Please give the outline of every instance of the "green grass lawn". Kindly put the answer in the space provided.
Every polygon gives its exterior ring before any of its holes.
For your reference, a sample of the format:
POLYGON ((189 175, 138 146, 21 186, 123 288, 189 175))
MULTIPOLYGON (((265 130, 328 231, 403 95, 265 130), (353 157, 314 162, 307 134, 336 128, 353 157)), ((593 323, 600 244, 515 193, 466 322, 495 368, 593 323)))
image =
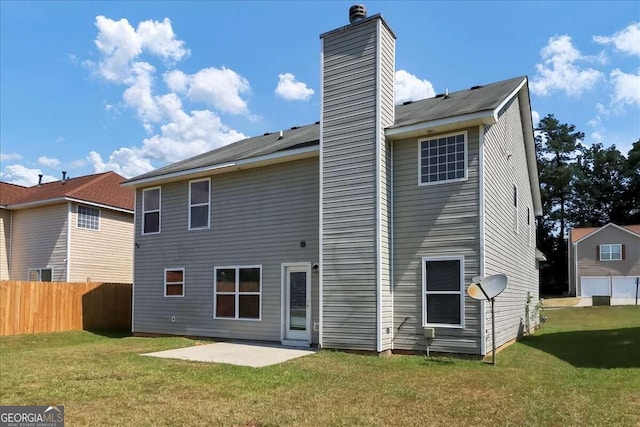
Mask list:
POLYGON ((324 351, 279 365, 261 369, 143 357, 140 353, 193 345, 194 341, 181 338, 141 338, 99 335, 86 332, 73 332, 7 337, 0 338, 0 405, 65 405, 65 418, 68 426, 121 425, 194 425, 262 426, 297 425, 376 426, 390 425, 409 426, 521 425, 542 426, 640 426, 640 307, 617 307, 572 308, 545 311, 549 319, 541 331, 509 347, 498 354, 496 367, 477 361, 445 357, 397 356, 385 358, 324 351))

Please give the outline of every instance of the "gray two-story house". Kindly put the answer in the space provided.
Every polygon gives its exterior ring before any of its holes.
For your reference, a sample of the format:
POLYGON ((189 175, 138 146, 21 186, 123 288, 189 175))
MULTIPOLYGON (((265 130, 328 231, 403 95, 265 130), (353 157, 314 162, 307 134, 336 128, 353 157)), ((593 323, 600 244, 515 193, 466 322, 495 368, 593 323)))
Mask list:
POLYGON ((483 355, 490 351, 491 336, 489 304, 469 298, 465 292, 473 277, 501 273, 508 275, 508 288, 496 299, 496 340, 503 345, 537 324, 533 308, 538 300, 534 216, 542 214, 527 79, 519 77, 400 105, 394 103, 395 35, 380 14, 367 17, 356 7, 348 25, 321 35, 321 109, 319 122, 249 138, 131 179, 125 184, 137 189, 133 331, 138 334, 170 334, 282 342, 288 344, 381 352, 425 349, 424 328, 435 329, 431 350, 483 355))

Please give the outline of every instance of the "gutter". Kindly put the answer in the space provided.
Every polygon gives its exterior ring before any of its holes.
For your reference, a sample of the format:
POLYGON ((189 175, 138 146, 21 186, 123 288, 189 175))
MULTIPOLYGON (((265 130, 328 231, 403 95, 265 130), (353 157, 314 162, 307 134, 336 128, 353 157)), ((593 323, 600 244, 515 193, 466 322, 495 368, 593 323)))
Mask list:
POLYGON ((318 145, 283 151, 279 151, 265 155, 231 162, 227 162, 179 171, 140 179, 134 178, 122 183, 121 186, 134 188, 151 185, 158 185, 164 183, 180 180, 208 176, 217 173, 223 173, 235 170, 251 168, 276 163, 280 163, 315 156, 320 150, 318 145))
POLYGON ((7 209, 16 210, 25 209, 56 204, 64 202, 73 202, 81 204, 103 208, 126 213, 133 214, 135 211, 126 209, 103 204, 69 197, 64 196, 62 197, 23 203, 11 205, 6 206, 7 209))

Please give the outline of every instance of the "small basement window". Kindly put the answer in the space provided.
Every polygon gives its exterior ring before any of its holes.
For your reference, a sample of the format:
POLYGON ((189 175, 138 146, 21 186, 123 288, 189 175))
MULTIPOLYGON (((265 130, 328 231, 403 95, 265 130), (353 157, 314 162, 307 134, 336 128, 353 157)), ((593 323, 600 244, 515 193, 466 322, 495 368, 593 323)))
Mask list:
POLYGON ((28 269, 28 280, 31 281, 52 282, 53 272, 52 268, 36 268, 32 269, 28 269))

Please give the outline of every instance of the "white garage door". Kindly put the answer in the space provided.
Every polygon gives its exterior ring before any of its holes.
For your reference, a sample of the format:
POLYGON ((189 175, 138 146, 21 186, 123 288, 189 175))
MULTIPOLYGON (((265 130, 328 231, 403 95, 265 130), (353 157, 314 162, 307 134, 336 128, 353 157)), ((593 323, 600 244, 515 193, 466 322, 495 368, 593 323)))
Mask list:
POLYGON ((581 295, 579 295, 583 297, 602 296, 608 296, 610 291, 609 286, 609 277, 581 277, 581 295))
POLYGON ((615 275, 612 279, 612 297, 617 298, 635 298, 636 292, 636 277, 615 277, 615 275))

